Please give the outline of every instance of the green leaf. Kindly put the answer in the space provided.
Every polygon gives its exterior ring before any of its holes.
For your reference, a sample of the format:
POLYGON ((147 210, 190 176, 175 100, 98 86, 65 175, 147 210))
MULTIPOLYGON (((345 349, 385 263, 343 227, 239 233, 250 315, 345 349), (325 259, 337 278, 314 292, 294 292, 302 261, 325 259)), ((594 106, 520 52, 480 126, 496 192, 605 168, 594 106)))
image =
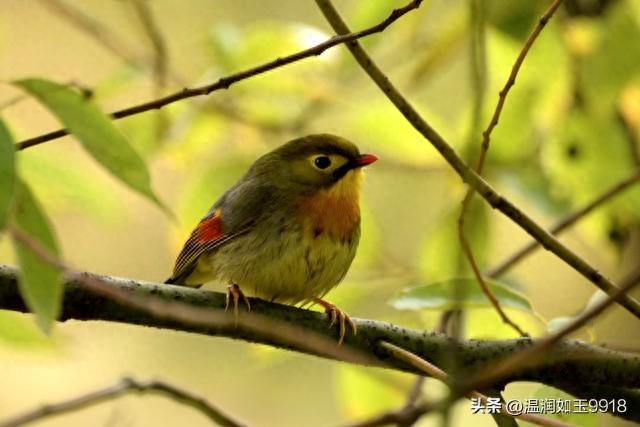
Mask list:
POLYGON ((21 313, 0 310, 0 348, 4 346, 8 347, 12 350, 16 349, 29 350, 44 350, 55 349, 55 345, 54 341, 43 335, 29 318, 21 313))
POLYGON ((168 212, 166 208, 152 191, 150 183, 150 176, 145 163, 107 116, 96 106, 80 94, 65 86, 49 81, 41 79, 26 79, 13 82, 36 98, 43 104, 74 134, 84 147, 97 161, 118 178, 130 187, 148 198, 161 208, 168 212))
POLYGON ((15 160, 15 152, 13 139, 9 131, 2 120, 0 118, 0 230, 4 228, 11 206, 14 195, 14 191, 16 175, 15 160))
MULTIPOLYGON (((19 286, 21 294, 28 308, 36 315, 38 324, 43 331, 48 333, 59 314, 63 290, 60 269, 47 262, 38 254, 18 239, 14 238, 13 243, 20 267, 19 280, 19 286)), ((17 228, 28 236, 51 255, 57 257, 59 253, 58 245, 53 231, 47 218, 28 187, 19 180, 16 187, 16 197, 13 212, 13 220, 17 228)))
MULTIPOLYGON (((456 279, 425 285, 421 285, 403 290, 400 295, 394 298, 390 303, 394 308, 404 310, 422 310, 426 309, 445 310, 457 307, 467 308, 490 307, 491 303, 482 291, 475 278, 467 278, 465 279, 456 279)), ((533 309, 528 299, 521 294, 506 285, 496 281, 485 279, 487 284, 498 300, 503 308, 511 308, 532 312, 533 309)))

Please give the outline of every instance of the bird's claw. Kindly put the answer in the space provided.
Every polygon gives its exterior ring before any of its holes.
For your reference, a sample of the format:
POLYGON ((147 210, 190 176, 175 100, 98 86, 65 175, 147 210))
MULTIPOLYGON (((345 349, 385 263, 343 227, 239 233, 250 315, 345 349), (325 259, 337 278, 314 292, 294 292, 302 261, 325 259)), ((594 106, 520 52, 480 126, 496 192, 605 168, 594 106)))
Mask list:
POLYGON ((354 335, 357 333, 357 327, 348 314, 333 304, 315 297, 314 301, 324 307, 326 313, 329 317, 330 323, 328 328, 331 328, 338 323, 339 335, 338 346, 343 343, 346 332, 346 325, 348 324, 354 335))
POLYGON ((230 305, 230 302, 233 298, 234 314, 237 322, 238 314, 238 303, 240 299, 247 307, 247 311, 251 311, 250 303, 248 299, 241 290, 237 284, 232 284, 227 286, 226 295, 225 313, 227 311, 230 305))

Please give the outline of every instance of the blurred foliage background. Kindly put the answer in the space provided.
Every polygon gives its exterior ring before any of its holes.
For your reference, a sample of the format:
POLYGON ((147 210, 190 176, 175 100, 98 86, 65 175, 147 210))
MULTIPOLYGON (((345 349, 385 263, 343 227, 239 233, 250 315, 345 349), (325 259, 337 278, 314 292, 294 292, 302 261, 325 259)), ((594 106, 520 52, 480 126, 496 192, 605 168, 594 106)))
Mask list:
MULTIPOLYGON (((68 137, 18 153, 18 169, 51 217, 66 260, 81 270, 162 282, 169 274, 174 257, 193 226, 215 200, 260 155, 294 137, 315 132, 332 132, 356 142, 363 151, 376 153, 382 159, 368 170, 363 197, 363 237, 357 259, 344 282, 327 297, 353 316, 383 320, 414 328, 435 329, 441 311, 451 305, 445 288, 439 286, 418 305, 392 303, 405 288, 470 276, 457 239, 456 222, 465 188, 458 177, 371 83, 342 46, 312 58, 256 77, 205 97, 194 98, 117 122, 118 127, 149 164, 156 193, 178 218, 174 223, 159 209, 115 180, 68 137)), ((240 342, 116 324, 71 322, 57 325, 51 337, 40 334, 30 316, 0 311, 0 417, 110 384, 124 375, 165 379, 201 395, 253 426, 337 426, 401 406, 413 380, 409 375, 356 367, 240 342)), ((0 79, 5 82, 27 77, 42 77, 83 89, 107 112, 216 79, 323 41, 332 34, 313 2, 202 0, 135 0, 3 0, 0 21, 0 79), (97 35, 77 25, 77 13, 86 18, 97 35), (158 30, 155 38, 144 23, 146 10, 158 30)), ((493 136, 485 172, 488 180, 542 224, 551 225, 635 171, 640 163, 640 3, 634 0, 567 0, 530 51, 493 136)), ((549 2, 532 0, 518 2, 426 0, 420 9, 362 43, 422 113, 465 158, 473 160, 501 87, 524 40, 549 2)), ((594 295, 594 287, 555 257, 539 250, 504 276, 503 281, 525 300, 506 309, 533 336, 582 310, 594 295)), ((561 239, 613 279, 622 279, 640 260, 640 187, 627 190, 573 227, 561 239)), ((199 413, 157 397, 128 397, 43 422, 47 425, 209 425, 199 413)), ((490 268, 530 239, 516 226, 480 201, 473 205, 466 229, 483 269, 490 268)), ((7 84, 0 86, 0 112, 18 141, 60 127, 56 120, 38 104, 7 84)), ((576 336, 618 348, 639 351, 640 330, 626 325, 638 320, 615 308, 576 336)), ((481 299, 465 313, 464 337, 505 338, 515 335, 481 299)), ((335 1, 355 30, 380 22, 400 2, 335 1)), ((471 415, 468 402, 457 403, 452 425, 494 425, 489 416, 471 415)), ((550 392, 532 383, 509 385, 505 397, 522 399, 550 392)), ((610 417, 582 417, 571 421, 584 425, 623 425, 610 417)), ((0 262, 13 264, 15 257, 5 237, 0 237, 0 262)), ((427 380, 424 390, 431 398, 443 394, 442 386, 427 380)), ((418 426, 439 425, 439 417, 430 414, 418 426)))

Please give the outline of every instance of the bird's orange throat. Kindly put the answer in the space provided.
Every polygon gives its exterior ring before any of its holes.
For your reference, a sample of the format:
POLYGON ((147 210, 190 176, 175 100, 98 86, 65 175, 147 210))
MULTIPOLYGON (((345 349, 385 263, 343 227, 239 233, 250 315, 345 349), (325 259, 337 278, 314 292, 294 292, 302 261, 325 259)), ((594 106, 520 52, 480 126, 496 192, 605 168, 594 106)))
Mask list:
POLYGON ((358 228, 360 219, 359 196, 362 180, 362 173, 360 169, 355 169, 350 171, 341 179, 331 187, 312 196, 304 198, 299 205, 300 218, 306 231, 313 233, 315 238, 327 232, 332 238, 341 239, 347 237, 358 228))

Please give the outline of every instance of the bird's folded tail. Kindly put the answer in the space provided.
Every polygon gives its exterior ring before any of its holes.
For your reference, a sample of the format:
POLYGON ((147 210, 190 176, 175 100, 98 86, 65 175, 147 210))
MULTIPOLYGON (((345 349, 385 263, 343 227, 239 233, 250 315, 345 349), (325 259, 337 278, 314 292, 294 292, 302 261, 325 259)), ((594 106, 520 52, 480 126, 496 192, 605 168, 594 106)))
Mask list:
POLYGON ((202 284, 195 284, 187 283, 187 279, 193 271, 200 256, 214 249, 221 244, 231 239, 234 235, 226 235, 222 232, 221 209, 216 209, 202 219, 193 231, 183 247, 177 259, 172 276, 163 283, 186 286, 198 287, 202 284))
POLYGON ((162 283, 168 284, 181 285, 183 285, 183 283, 180 283, 179 279, 174 277, 171 277, 169 278, 162 283))
POLYGON ((195 266, 195 265, 190 268, 170 277, 163 282, 166 284, 171 284, 180 286, 197 287, 203 286, 200 284, 187 283, 187 278, 192 272, 195 266))

